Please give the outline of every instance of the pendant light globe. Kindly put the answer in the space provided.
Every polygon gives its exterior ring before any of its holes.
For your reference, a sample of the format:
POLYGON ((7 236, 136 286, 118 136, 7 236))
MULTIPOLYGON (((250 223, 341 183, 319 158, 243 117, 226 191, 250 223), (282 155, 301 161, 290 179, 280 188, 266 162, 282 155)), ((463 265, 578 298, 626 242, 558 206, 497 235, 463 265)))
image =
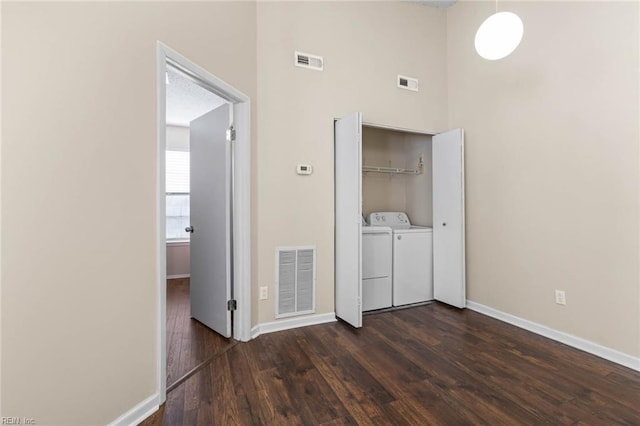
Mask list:
POLYGON ((477 31, 475 38, 475 47, 478 54, 485 59, 490 60, 496 60, 504 58, 513 52, 520 43, 523 35, 523 24, 521 19, 515 14, 511 12, 498 12, 487 18, 480 26, 477 31))

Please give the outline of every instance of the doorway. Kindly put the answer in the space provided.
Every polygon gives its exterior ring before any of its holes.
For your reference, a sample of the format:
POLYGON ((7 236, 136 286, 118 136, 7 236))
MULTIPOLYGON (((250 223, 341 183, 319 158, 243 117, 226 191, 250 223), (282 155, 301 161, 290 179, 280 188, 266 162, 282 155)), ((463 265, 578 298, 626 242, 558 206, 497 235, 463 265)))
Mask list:
POLYGON ((170 390, 186 379, 193 371, 230 345, 230 323, 226 317, 230 315, 224 303, 230 298, 226 291, 229 285, 226 279, 218 280, 225 287, 220 294, 206 294, 210 283, 207 278, 219 271, 225 274, 231 259, 227 245, 222 243, 223 252, 219 262, 201 261, 203 257, 207 258, 220 240, 217 235, 229 236, 229 227, 226 221, 207 235, 206 228, 200 224, 209 222, 201 217, 203 201, 219 205, 226 218, 231 205, 227 201, 230 184, 225 178, 231 160, 226 158, 209 158, 201 153, 203 146, 218 145, 227 148, 229 144, 225 139, 225 133, 230 125, 229 103, 220 97, 194 82, 173 66, 168 65, 166 77, 166 160, 165 165, 166 187, 167 297, 167 385, 170 390), (219 109, 224 116, 217 129, 208 127, 207 117, 219 109), (219 328, 207 320, 211 313, 222 311, 224 324, 219 328), (215 182, 224 181, 218 188, 211 188, 215 182), (198 233, 189 232, 196 222, 198 233), (214 244, 202 245, 211 239, 214 244), (215 137, 216 129, 219 136, 216 140, 210 140, 215 137), (192 175, 199 170, 198 179, 192 175))
MULTIPOLYGON (((250 151, 250 105, 248 97, 158 41, 157 50, 157 84, 158 142, 157 208, 158 304, 158 377, 160 402, 165 402, 167 389, 168 355, 182 354, 186 360, 202 358, 204 351, 216 351, 216 341, 226 341, 223 337, 214 338, 207 326, 216 329, 204 316, 213 313, 225 323, 226 328, 218 333, 240 341, 250 340, 250 151), (187 317, 189 330, 197 335, 171 337, 202 339, 196 346, 201 348, 200 354, 188 353, 193 346, 190 342, 185 351, 168 352, 168 331, 176 331, 176 322, 168 330, 167 321, 169 315, 175 321, 184 320, 185 303, 189 300, 184 296, 196 283, 190 282, 192 271, 185 272, 185 258, 192 257, 194 253, 178 256, 183 262, 182 271, 167 274, 167 267, 176 267, 175 258, 167 262, 167 251, 181 246, 193 249, 189 232, 182 231, 192 226, 189 209, 184 206, 191 203, 188 185, 173 187, 167 180, 171 160, 190 157, 183 143, 181 152, 176 147, 175 135, 189 133, 187 149, 191 150, 190 143, 193 131, 185 128, 197 115, 202 123, 209 116, 222 110, 226 113, 227 120, 225 127, 212 129, 206 124, 198 126, 199 138, 215 131, 218 141, 228 135, 229 141, 225 145, 228 152, 227 162, 223 163, 229 183, 226 194, 229 207, 224 220, 217 223, 223 225, 227 243, 222 251, 217 246, 219 264, 224 264, 226 280, 213 293, 200 290, 195 315, 193 302, 189 301, 189 316, 194 316, 199 322, 187 317), (199 110, 190 102, 182 106, 186 114, 176 114, 176 105, 168 105, 180 85, 206 97, 199 110), (166 278, 177 275, 178 281, 168 284, 166 278), (170 237, 176 238, 173 245, 166 243, 170 237), (175 316, 180 308, 183 312, 181 319, 175 316), (172 305, 168 313, 168 291, 172 305), (167 201, 176 209, 167 209, 167 201), (174 128, 168 132, 168 125, 174 128)), ((209 167, 208 163, 199 161, 198 187, 202 195, 202 184, 218 185, 220 167, 209 167)), ((208 247, 213 239, 201 222, 194 233, 199 231, 197 247, 208 247)), ((190 259, 189 264, 197 270, 200 282, 210 282, 203 278, 202 261, 190 259)), ((188 365, 171 358, 170 363, 185 371, 188 365)), ((198 142, 193 149, 208 149, 206 143, 198 142)), ((207 212, 197 205, 201 217, 208 217, 207 212)), ((197 253, 202 259, 202 248, 197 253)), ((205 268, 205 275, 211 273, 205 268)))

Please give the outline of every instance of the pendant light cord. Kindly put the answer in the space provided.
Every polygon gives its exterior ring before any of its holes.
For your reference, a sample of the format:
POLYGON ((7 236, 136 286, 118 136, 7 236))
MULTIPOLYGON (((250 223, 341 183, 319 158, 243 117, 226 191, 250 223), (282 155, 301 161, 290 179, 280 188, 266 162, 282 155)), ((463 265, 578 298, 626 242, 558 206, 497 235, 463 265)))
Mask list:
POLYGON ((495 0, 495 11, 497 14, 498 10, 498 0, 495 0))

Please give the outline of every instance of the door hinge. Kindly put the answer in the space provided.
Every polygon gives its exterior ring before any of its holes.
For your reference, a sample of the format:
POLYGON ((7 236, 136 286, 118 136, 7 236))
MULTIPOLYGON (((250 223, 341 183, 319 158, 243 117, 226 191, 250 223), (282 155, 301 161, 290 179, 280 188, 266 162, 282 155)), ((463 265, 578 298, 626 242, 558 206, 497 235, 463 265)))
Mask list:
POLYGON ((236 139, 236 131, 234 127, 232 125, 227 131, 227 140, 231 142, 235 141, 236 139))
POLYGON ((237 310, 237 301, 234 299, 232 299, 227 302, 227 307, 228 311, 233 311, 237 310))

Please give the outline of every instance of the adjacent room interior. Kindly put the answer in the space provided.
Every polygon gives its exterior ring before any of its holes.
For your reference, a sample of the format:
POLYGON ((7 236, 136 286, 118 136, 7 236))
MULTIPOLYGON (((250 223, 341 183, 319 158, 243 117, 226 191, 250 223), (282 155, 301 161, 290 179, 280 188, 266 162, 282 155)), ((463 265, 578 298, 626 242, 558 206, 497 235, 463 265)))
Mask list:
POLYGON ((191 227, 190 214, 190 126, 193 121, 224 104, 224 100, 174 68, 169 67, 166 76, 166 209, 166 297, 167 387, 170 389, 186 378, 205 361, 232 343, 192 317, 190 290, 191 253, 190 233, 187 229, 191 227))

